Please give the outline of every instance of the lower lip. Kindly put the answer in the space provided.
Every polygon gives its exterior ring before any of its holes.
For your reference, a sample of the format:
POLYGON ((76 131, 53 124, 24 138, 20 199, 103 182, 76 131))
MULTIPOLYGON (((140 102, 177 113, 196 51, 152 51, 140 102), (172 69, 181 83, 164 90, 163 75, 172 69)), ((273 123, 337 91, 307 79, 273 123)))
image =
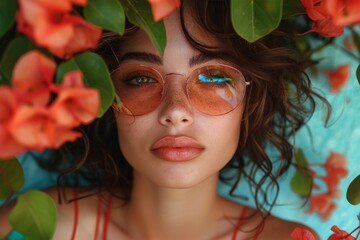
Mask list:
POLYGON ((202 153, 204 149, 199 148, 187 147, 175 147, 177 148, 169 147, 163 147, 165 148, 160 148, 152 150, 152 153, 159 158, 165 160, 175 162, 189 161, 197 157, 202 153))

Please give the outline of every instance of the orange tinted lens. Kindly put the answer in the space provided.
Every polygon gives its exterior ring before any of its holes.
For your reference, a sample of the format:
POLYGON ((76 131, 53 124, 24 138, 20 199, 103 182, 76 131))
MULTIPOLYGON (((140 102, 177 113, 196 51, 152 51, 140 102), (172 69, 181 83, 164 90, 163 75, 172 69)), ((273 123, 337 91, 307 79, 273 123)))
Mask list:
POLYGON ((219 115, 227 113, 236 108, 242 100, 245 90, 245 81, 243 76, 240 71, 229 66, 219 65, 213 66, 205 66, 194 71, 188 79, 188 95, 194 107, 198 110, 209 115, 219 115))
POLYGON ((150 112, 156 109, 159 105, 161 101, 163 88, 163 81, 161 75, 155 70, 149 67, 143 65, 135 64, 122 64, 112 75, 113 80, 116 90, 116 91, 119 96, 122 103, 122 113, 136 116, 145 114, 150 112))

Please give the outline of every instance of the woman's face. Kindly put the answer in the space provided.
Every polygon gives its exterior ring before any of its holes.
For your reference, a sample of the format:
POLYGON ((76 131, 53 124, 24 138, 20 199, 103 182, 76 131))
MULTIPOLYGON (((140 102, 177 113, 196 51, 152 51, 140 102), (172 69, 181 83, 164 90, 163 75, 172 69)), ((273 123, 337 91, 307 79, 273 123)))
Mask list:
MULTIPOLYGON (((124 41, 120 55, 120 66, 124 64, 140 64, 152 67, 164 74, 170 74, 165 78, 166 86, 162 101, 156 109, 141 116, 131 116, 121 113, 116 113, 119 141, 121 150, 127 160, 133 168, 135 180, 149 181, 157 186, 171 188, 185 188, 194 186, 212 177, 217 179, 219 170, 231 159, 237 147, 239 139, 240 127, 244 104, 240 103, 234 110, 226 114, 218 116, 210 116, 199 111, 192 105, 187 97, 185 83, 187 78, 177 75, 182 74, 186 75, 196 68, 205 65, 225 63, 219 59, 197 58, 200 52, 193 48, 187 41, 181 29, 178 13, 174 13, 165 20, 165 24, 167 35, 167 44, 163 57, 160 56, 145 33, 141 30, 124 41), (138 57, 145 54, 150 57, 138 57)), ((196 36, 204 41, 206 35, 197 29, 196 36)), ((216 43, 213 39, 207 38, 206 43, 212 42, 216 43)))

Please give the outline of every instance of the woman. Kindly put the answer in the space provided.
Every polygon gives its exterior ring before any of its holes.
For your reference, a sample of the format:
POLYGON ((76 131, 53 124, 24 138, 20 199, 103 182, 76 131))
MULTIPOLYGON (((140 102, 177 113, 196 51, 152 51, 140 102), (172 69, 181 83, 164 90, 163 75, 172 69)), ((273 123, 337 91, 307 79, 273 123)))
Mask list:
MULTIPOLYGON (((98 50, 107 62, 112 73, 113 81, 122 104, 116 105, 101 119, 84 129, 86 134, 84 162, 77 163, 71 170, 98 187, 96 192, 79 188, 64 188, 60 196, 66 200, 73 199, 72 203, 59 205, 58 225, 53 239, 264 239, 291 239, 290 234, 297 227, 307 228, 300 224, 281 220, 267 213, 265 204, 271 207, 276 202, 268 202, 260 195, 269 182, 276 186, 276 178, 290 166, 294 147, 288 142, 288 137, 304 124, 313 111, 316 94, 310 90, 309 81, 303 72, 306 66, 288 47, 289 43, 280 30, 255 43, 251 44, 237 36, 231 26, 229 7, 229 1, 186 1, 180 9, 164 19, 168 43, 163 56, 159 54, 144 31, 130 26, 124 38, 108 34, 98 50), (231 177, 235 188, 241 176, 249 179, 256 189, 255 196, 258 209, 252 209, 227 200, 217 194, 217 184, 220 178, 226 181, 229 175, 219 177, 222 169, 236 169, 236 174, 231 177), (268 143, 279 150, 279 167, 274 171, 273 162, 264 150, 268 143), (262 179, 254 179, 258 171, 262 173, 262 179)), ((64 147, 73 157, 83 142, 78 142, 64 147)), ((58 192, 53 188, 47 192, 57 200, 58 192)), ((57 165, 57 159, 64 163, 64 154, 54 159, 53 165, 57 165)), ((67 179, 65 174, 60 180, 67 179)))

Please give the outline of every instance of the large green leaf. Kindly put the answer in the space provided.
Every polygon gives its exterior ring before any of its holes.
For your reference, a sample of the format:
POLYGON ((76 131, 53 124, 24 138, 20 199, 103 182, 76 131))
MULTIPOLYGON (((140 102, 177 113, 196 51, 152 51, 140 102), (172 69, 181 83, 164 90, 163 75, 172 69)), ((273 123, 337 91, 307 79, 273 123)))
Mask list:
POLYGON ((259 0, 231 0, 231 18, 233 26, 235 30, 239 35, 245 39, 250 42, 254 42, 274 30, 279 26, 281 18, 282 18, 283 2, 282 0, 273 0, 269 1, 259 0))
POLYGON ((358 175, 350 184, 347 190, 347 198, 348 202, 354 205, 360 204, 360 175, 358 175))
POLYGON ((17 203, 10 213, 9 218, 9 222, 13 228, 26 236, 26 239, 35 240, 47 240, 51 239, 54 233, 56 227, 57 217, 57 211, 56 206, 53 200, 48 195, 43 192, 35 190, 32 190, 19 196, 17 203))
POLYGON ((297 149, 295 156, 295 161, 297 165, 296 171, 290 182, 291 189, 296 193, 300 195, 305 197, 309 195, 311 193, 312 187, 312 177, 310 173, 307 169, 308 169, 308 163, 306 158, 302 150, 301 149, 297 149))
POLYGON ((125 26, 125 14, 122 6, 118 0, 90 0, 84 10, 84 15, 86 19, 91 23, 100 27, 120 34, 121 36, 124 32, 125 26))
POLYGON ((150 38, 152 42, 159 52, 162 57, 166 44, 166 36, 165 27, 163 21, 154 22, 151 10, 149 3, 145 0, 120 0, 124 8, 127 17, 130 22, 144 30, 150 38))
POLYGON ((10 197, 16 192, 20 190, 24 183, 24 175, 22 167, 20 164, 17 159, 12 159, 8 160, 0 160, 0 200, 4 200, 10 197))
POLYGON ((36 49, 41 51, 46 55, 50 57, 51 57, 51 54, 46 50, 40 48, 27 38, 23 36, 19 36, 10 42, 6 48, 0 62, 0 71, 6 80, 10 81, 12 74, 13 69, 18 59, 24 54, 29 51, 36 49))
POLYGON ((16 15, 17 5, 17 1, 13 0, 1 0, 0 3, 0 37, 2 37, 11 27, 14 24, 16 15))
POLYGON ((114 99, 115 92, 113 84, 107 66, 103 60, 99 55, 90 52, 86 52, 75 56, 71 59, 60 64, 58 68, 56 78, 58 83, 61 83, 63 77, 66 72, 77 70, 81 70, 84 75, 84 80, 86 87, 98 88, 101 98, 101 104, 99 112, 97 117, 101 117, 111 105, 114 99))

